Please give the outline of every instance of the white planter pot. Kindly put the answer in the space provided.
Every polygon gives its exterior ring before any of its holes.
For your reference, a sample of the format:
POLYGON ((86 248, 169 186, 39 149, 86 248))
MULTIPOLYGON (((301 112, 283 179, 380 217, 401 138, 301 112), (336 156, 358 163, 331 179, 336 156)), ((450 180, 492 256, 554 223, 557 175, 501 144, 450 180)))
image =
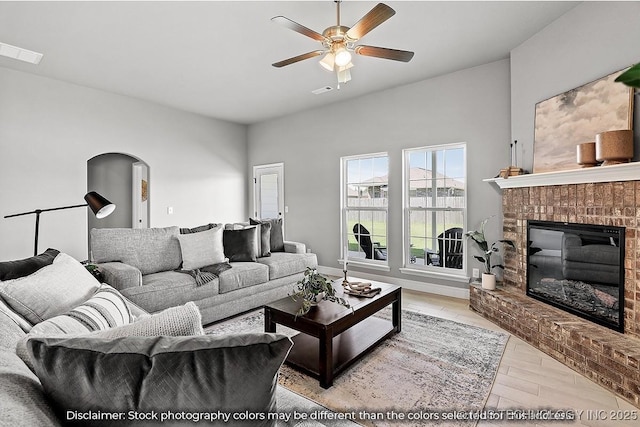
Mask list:
POLYGON ((495 290, 496 286, 496 276, 493 274, 489 274, 483 273, 482 276, 482 288, 484 289, 491 290, 495 290))

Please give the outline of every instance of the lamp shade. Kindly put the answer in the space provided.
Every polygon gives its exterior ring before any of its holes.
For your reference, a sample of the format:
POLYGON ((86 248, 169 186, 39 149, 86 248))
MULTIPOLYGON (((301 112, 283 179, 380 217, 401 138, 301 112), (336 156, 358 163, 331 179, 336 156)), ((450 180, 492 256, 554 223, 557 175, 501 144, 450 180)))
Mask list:
POLYGON ((90 208, 95 214, 96 218, 101 219, 106 217, 112 213, 115 209, 116 205, 112 203, 108 200, 96 192, 95 191, 91 191, 84 196, 84 198, 90 208))
POLYGON ((332 52, 328 52, 323 59, 319 62, 322 67, 329 71, 333 71, 334 69, 335 58, 333 53, 332 52))

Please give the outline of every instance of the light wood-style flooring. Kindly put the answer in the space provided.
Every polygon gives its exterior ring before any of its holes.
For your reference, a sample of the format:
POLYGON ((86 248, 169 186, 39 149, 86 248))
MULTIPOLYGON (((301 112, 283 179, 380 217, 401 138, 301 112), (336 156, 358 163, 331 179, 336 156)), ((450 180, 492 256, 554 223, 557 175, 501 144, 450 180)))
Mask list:
MULTIPOLYGON (((508 342, 493 386, 485 408, 510 409, 571 409, 576 411, 577 420, 573 423, 557 422, 496 423, 480 421, 478 427, 501 425, 554 426, 558 427, 563 425, 596 427, 623 426, 640 426, 640 409, 564 365, 515 336, 511 335, 508 342), (612 419, 625 417, 636 419, 625 421, 612 419)), ((506 332, 501 328, 470 310, 466 300, 406 290, 403 290, 403 308, 442 318, 499 331, 506 332)))

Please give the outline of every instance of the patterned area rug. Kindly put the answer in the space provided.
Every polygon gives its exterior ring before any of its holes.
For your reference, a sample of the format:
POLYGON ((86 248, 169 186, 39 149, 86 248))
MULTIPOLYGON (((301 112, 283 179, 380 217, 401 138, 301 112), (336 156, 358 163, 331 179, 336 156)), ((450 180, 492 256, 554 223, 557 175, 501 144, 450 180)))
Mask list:
MULTIPOLYGON (((469 413, 482 410, 489 394, 508 338, 507 334, 492 331, 410 311, 402 310, 402 331, 388 339, 361 360, 350 367, 336 378, 332 387, 327 390, 321 388, 316 380, 286 365, 282 367, 279 379, 281 385, 335 411, 356 414, 356 421, 364 425, 381 426, 398 425, 398 418, 402 417, 401 425, 470 426, 474 426, 477 421, 464 419, 469 413)), ((262 311, 255 311, 206 328, 206 334, 219 334, 264 331, 264 320, 262 311)), ((298 332, 278 325, 278 332, 292 336, 298 332)), ((387 309, 376 315, 390 320, 391 311, 387 309)))

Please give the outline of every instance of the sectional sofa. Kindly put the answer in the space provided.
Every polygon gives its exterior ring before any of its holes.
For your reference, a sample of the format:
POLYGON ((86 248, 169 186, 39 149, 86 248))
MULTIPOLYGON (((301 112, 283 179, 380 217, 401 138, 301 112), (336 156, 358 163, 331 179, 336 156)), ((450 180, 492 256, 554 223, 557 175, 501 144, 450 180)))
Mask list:
POLYGON ((152 313, 194 300, 202 315, 203 325, 262 306, 267 303, 291 294, 297 281, 301 279, 306 268, 317 268, 317 258, 315 254, 306 252, 306 246, 302 243, 284 241, 279 222, 273 221, 262 224, 239 223, 233 224, 210 224, 192 229, 173 227, 141 229, 93 229, 90 234, 91 258, 103 273, 104 281, 120 291, 125 297, 145 310, 152 313), (198 280, 200 274, 209 275, 205 284, 198 280), (212 245, 219 246, 210 255, 204 254, 212 245))
MULTIPOLYGON (((110 286, 101 284, 77 261, 67 255, 51 249, 38 256, 27 259, 0 263, 0 413, 0 427, 52 427, 66 425, 70 419, 74 425, 135 426, 159 426, 192 425, 195 421, 160 421, 136 417, 164 413, 182 417, 260 414, 278 414, 278 420, 251 420, 241 417, 235 422, 202 419, 197 425, 292 426, 301 424, 292 415, 298 412, 319 412, 328 410, 276 384, 277 372, 292 344, 288 337, 277 334, 241 334, 216 337, 203 335, 201 318, 197 306, 192 302, 151 315, 138 308, 110 286), (118 417, 118 422, 107 417, 118 417)), ((354 426, 350 421, 328 421, 313 425, 354 426)))

